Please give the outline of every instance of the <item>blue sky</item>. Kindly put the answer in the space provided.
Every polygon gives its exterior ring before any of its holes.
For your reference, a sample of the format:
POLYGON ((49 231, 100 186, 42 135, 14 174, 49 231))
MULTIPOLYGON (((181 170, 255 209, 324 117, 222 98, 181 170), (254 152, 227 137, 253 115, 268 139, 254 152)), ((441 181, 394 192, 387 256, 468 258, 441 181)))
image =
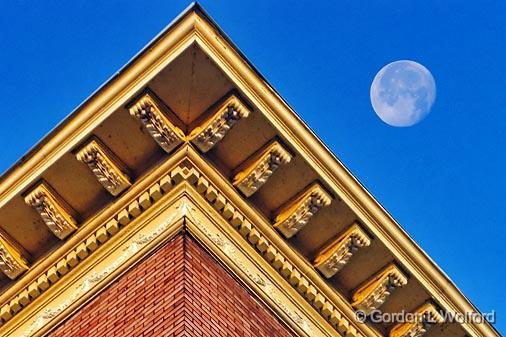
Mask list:
MULTIPOLYGON (((506 61, 506 1, 319 1, 279 2, 254 0, 237 2, 201 1, 204 7, 260 71, 319 136, 455 282, 479 309, 486 312, 497 310, 498 330, 506 332, 506 307, 503 287, 506 267, 506 217, 504 192, 506 188, 506 61), (369 98, 370 84, 376 73, 385 64, 400 59, 410 59, 425 65, 437 80, 437 98, 432 112, 422 123, 410 128, 393 128, 383 123, 373 112, 369 98)), ((4 171, 127 61, 182 10, 190 3, 183 1, 19 1, 0 3, 0 100, 2 122, 0 126, 0 171, 4 171)))

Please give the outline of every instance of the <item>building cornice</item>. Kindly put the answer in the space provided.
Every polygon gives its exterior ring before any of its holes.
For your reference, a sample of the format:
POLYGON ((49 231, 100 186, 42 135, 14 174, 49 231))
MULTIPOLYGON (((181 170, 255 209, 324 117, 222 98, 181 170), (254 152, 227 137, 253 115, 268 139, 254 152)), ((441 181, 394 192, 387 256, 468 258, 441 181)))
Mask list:
MULTIPOLYGON (((196 23, 197 43, 219 66, 222 71, 230 77, 252 102, 290 143, 306 160, 333 192, 349 206, 366 226, 413 275, 446 311, 464 314, 478 311, 445 274, 412 239, 392 217, 372 196, 303 122, 281 97, 258 74, 241 56, 239 52, 224 38, 206 18, 198 17, 196 23)), ((498 336, 497 332, 487 323, 478 323, 468 322, 461 325, 472 336, 498 336)))
MULTIPOLYGON (((199 8, 190 10, 99 91, 83 104, 75 113, 53 132, 28 155, 26 160, 7 173, 0 183, 0 207, 16 196, 28 190, 47 169, 65 154, 71 152, 83 141, 82 136, 91 134, 95 128, 116 110, 126 105, 133 95, 143 89, 154 76, 191 45, 197 44, 237 86, 250 102, 258 108, 269 121, 314 170, 329 191, 337 196, 351 208, 368 231, 385 245, 404 269, 420 282, 434 300, 446 311, 464 314, 477 311, 448 278, 413 241, 381 206, 300 120, 293 111, 251 66, 199 8)), ((15 284, 0 296, 0 300, 20 298, 15 289, 31 286, 25 280, 54 263, 53 255, 33 267, 15 284)), ((498 336, 490 324, 468 322, 461 325, 470 336, 498 336)), ((320 277, 315 283, 318 289, 328 289, 325 293, 333 303, 345 302, 320 277)), ((273 231, 267 237, 285 249, 288 258, 295 258, 297 254, 273 231)), ((87 229, 82 228, 66 241, 55 253, 64 251, 86 233, 90 234, 87 229)), ((107 210, 89 221, 100 223, 99 219, 114 211, 107 210)), ((300 268, 305 274, 316 273, 310 264, 300 268)), ((347 303, 341 303, 345 316, 351 317, 352 308, 345 309, 347 303)), ((70 262, 60 263, 60 270, 64 270, 70 262)), ((252 217, 261 218, 257 213, 252 217)))
MULTIPOLYGON (((161 168, 152 174, 158 178, 134 197, 123 198, 122 206, 113 217, 95 227, 90 234, 75 244, 72 248, 56 258, 58 262, 31 282, 45 282, 36 299, 22 310, 10 313, 14 316, 5 322, 0 331, 11 336, 40 336, 66 317, 115 279, 134 262, 120 256, 121 265, 113 260, 126 250, 118 248, 119 243, 131 250, 132 243, 126 244, 125 236, 133 236, 144 226, 153 227, 161 222, 154 217, 161 213, 171 217, 170 222, 164 220, 165 226, 170 229, 170 237, 183 228, 181 220, 186 217, 196 228, 187 223, 186 228, 209 248, 212 243, 216 247, 213 251, 223 264, 253 288, 256 294, 301 335, 312 336, 339 336, 337 332, 360 337, 360 331, 350 319, 343 316, 296 266, 304 260, 292 262, 265 237, 253 221, 248 219, 240 209, 231 203, 212 181, 204 176, 197 168, 181 163, 168 172, 161 168), (188 200, 186 212, 176 216, 176 203, 183 198, 188 200), (150 195, 150 203, 140 207, 146 194, 150 195), (105 271, 99 272, 105 261, 110 261, 105 271), (247 269, 247 263, 261 272, 247 269), (213 228, 219 229, 220 233, 212 235, 213 228), (230 249, 232 237, 236 248, 230 249), (264 256, 264 260, 256 258, 257 254, 264 256), (238 260, 237 255, 240 251, 243 257, 238 260), (330 326, 337 330, 332 334, 330 326), (210 227, 211 220, 216 224, 210 227)), ((134 245, 151 244, 144 251, 144 255, 156 247, 146 237, 158 244, 163 240, 162 230, 156 230, 148 234, 137 235, 134 245)), ((194 153, 187 157, 198 156, 191 148, 182 148, 179 153, 194 153)), ((20 300, 26 289, 2 308, 20 300)), ((234 191, 236 198, 243 199, 234 191)))
POLYGON ((98 181, 111 195, 116 196, 132 185, 131 184, 130 178, 126 172, 127 170, 126 165, 106 146, 97 138, 93 138, 86 142, 83 146, 76 154, 76 158, 88 166, 98 181))

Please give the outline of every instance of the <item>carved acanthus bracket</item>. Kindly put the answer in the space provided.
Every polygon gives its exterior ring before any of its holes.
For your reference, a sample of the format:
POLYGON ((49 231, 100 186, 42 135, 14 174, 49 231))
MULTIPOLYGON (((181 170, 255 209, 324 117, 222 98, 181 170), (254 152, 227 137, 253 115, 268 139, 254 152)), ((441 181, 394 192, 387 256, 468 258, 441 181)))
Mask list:
POLYGON ((335 240, 324 248, 323 248, 314 261, 314 265, 325 277, 329 278, 333 276, 346 265, 357 250, 362 247, 369 246, 371 242, 371 240, 358 224, 355 223, 351 226, 335 240))
POLYGON ((407 284, 407 278, 395 264, 390 264, 384 269, 358 288, 354 294, 352 299, 353 301, 352 306, 358 310, 360 310, 368 314, 372 311, 378 308, 385 302, 388 297, 396 288, 401 287, 407 284))
POLYGON ((153 139, 168 153, 175 149, 180 144, 184 142, 185 133, 168 119, 163 111, 163 105, 149 92, 147 92, 137 100, 129 109, 130 114, 140 120, 153 139))
POLYGON ((313 183, 313 184, 286 206, 285 206, 275 218, 274 228, 281 232, 286 238, 290 238, 303 228, 318 211, 325 206, 331 205, 331 196, 317 183, 313 183))
POLYGON ((124 173, 126 166, 101 142, 97 139, 93 138, 80 149, 76 154, 76 158, 87 165, 106 190, 114 196, 116 196, 126 189, 131 185, 128 175, 124 173))
POLYGON ((248 197, 255 193, 269 178, 278 168, 281 165, 289 163, 292 157, 290 153, 277 141, 273 141, 263 149, 258 152, 249 159, 240 167, 244 168, 234 176, 233 184, 238 189, 247 197, 248 197))
POLYGON ((220 141, 238 120, 248 117, 250 113, 249 109, 246 106, 237 96, 231 95, 215 108, 210 117, 199 126, 192 131, 188 138, 192 143, 204 153, 208 151, 220 141))
POLYGON ((0 270, 8 277, 13 280, 23 273, 29 268, 28 263, 17 248, 14 245, 10 244, 8 240, 0 233, 0 270))
POLYGON ((25 198, 25 202, 36 210, 50 230, 60 239, 64 239, 77 229, 77 223, 71 214, 74 213, 64 200, 45 182, 40 182, 25 198))
POLYGON ((396 325, 391 331, 389 335, 391 337, 421 337, 426 334, 429 329, 435 325, 443 323, 444 319, 432 303, 425 303, 412 314, 413 321, 406 322, 396 325))

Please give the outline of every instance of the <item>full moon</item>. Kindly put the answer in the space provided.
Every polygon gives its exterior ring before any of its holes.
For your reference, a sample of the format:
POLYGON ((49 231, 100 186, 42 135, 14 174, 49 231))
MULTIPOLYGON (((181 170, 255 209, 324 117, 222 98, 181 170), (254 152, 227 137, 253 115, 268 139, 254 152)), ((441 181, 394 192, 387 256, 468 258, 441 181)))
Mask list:
POLYGON ((408 127, 417 124, 429 114, 436 97, 436 88, 435 81, 429 70, 422 65, 416 62, 408 60, 399 60, 386 65, 376 75, 372 83, 370 91, 370 98, 374 110, 381 120, 392 126, 399 127, 408 127))

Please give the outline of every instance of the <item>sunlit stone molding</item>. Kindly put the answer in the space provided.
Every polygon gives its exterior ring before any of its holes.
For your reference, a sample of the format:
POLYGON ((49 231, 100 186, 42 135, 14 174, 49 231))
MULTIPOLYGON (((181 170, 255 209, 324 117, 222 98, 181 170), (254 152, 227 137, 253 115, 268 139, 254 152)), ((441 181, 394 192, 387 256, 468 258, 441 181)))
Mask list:
POLYGON ((363 311, 367 314, 383 305, 387 299, 395 289, 406 285, 408 280, 406 276, 395 264, 390 264, 357 289, 353 296, 352 301, 353 301, 352 305, 355 309, 363 311))
POLYGON ((164 112, 165 109, 162 103, 158 101, 153 93, 147 91, 128 108, 131 115, 139 119, 153 139, 158 143, 163 150, 169 153, 179 145, 184 142, 184 132, 170 121, 164 112))
POLYGON ((76 154, 76 158, 87 165, 105 189, 115 197, 131 185, 128 175, 124 173, 126 166, 97 138, 91 138, 76 154))
POLYGON ((23 273, 29 268, 28 263, 17 248, 9 242, 0 231, 0 270, 8 277, 13 280, 23 273))
POLYGON ((242 170, 236 174, 233 181, 233 185, 243 193, 247 197, 248 197, 255 193, 272 175, 280 166, 289 163, 292 157, 290 153, 277 141, 273 141, 248 159, 241 167, 242 170))
POLYGON ((396 325, 391 331, 389 335, 391 337, 421 337, 425 335, 434 325, 443 323, 444 319, 441 314, 437 311, 435 307, 432 303, 428 302, 420 307, 415 311, 413 316, 417 317, 415 322, 407 322, 396 325))
POLYGON ((274 222, 274 227, 279 231, 287 238, 291 237, 301 230, 318 211, 325 206, 331 205, 331 196, 318 183, 314 183, 291 202, 284 207, 275 218, 274 222))
POLYGON ((236 95, 232 94, 221 103, 217 105, 213 108, 209 118, 208 118, 199 126, 198 126, 193 130, 188 138, 199 150, 205 153, 215 146, 218 142, 224 138, 227 133, 238 120, 249 117, 250 111, 247 107, 236 95))
POLYGON ((60 239, 64 239, 77 229, 77 223, 72 215, 74 213, 64 200, 45 182, 41 182, 25 196, 25 202, 36 210, 50 230, 60 239))
POLYGON ((349 261, 353 255, 359 248, 369 246, 372 240, 369 237, 357 223, 355 223, 347 229, 347 230, 328 245, 322 249, 314 261, 314 265, 325 277, 329 278, 333 276, 343 268, 349 261))

